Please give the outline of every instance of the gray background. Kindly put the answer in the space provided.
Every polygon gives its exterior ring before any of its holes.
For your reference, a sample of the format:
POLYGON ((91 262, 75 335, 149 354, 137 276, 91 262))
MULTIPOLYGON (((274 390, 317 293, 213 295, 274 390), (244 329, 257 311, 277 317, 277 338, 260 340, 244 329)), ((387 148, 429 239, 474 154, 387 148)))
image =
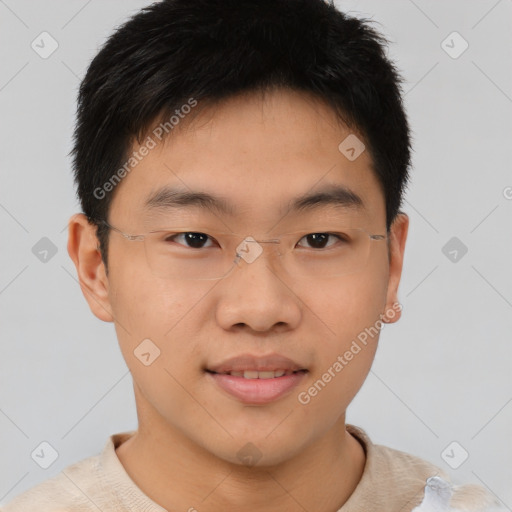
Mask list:
MULTIPOLYGON (((512 1, 353 0, 337 2, 338 6, 354 15, 373 18, 392 43, 389 52, 406 79, 405 101, 414 135, 415 148, 412 181, 404 208, 411 220, 400 299, 405 311, 399 323, 384 327, 374 368, 348 413, 348 422, 363 426, 375 441, 418 455, 446 469, 455 481, 484 483, 512 510, 512 390, 510 373, 512 317, 512 174, 508 156, 512 137, 512 1), (470 457, 455 469, 462 459, 465 449, 470 457), (465 40, 470 46, 459 56, 465 40), (462 243, 469 251, 462 256, 462 243)), ((0 0, 0 139, 0 223, 3 243, 0 255, 0 505, 31 486, 58 473, 69 464, 101 451, 110 434, 137 427, 130 375, 118 348, 113 325, 100 322, 91 314, 79 288, 73 264, 66 253, 66 224, 70 214, 79 211, 72 182, 70 152, 77 87, 92 57, 111 30, 148 1, 54 0, 50 1, 0 0), (44 440, 54 447, 59 456, 47 470, 40 467, 30 455, 44 440), (30 47, 45 30, 58 42, 58 49, 45 60, 30 47), (31 250, 44 236, 51 240, 58 252, 43 262, 31 250)))

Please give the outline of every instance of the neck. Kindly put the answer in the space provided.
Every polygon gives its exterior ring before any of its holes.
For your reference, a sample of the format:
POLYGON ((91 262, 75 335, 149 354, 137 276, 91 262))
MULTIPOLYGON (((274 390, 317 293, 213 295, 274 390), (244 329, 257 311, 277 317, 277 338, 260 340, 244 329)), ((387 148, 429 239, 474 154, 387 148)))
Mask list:
POLYGON ((216 456, 193 442, 185 435, 171 426, 158 415, 148 418, 139 408, 139 428, 136 434, 116 449, 116 453, 129 476, 148 497, 167 510, 177 510, 211 512, 234 510, 241 512, 275 512, 285 510, 292 512, 316 511, 335 512, 347 501, 361 478, 365 462, 364 450, 358 441, 346 431, 344 414, 325 435, 306 447, 297 455, 272 466, 262 467, 258 465, 251 467, 231 463, 216 456))

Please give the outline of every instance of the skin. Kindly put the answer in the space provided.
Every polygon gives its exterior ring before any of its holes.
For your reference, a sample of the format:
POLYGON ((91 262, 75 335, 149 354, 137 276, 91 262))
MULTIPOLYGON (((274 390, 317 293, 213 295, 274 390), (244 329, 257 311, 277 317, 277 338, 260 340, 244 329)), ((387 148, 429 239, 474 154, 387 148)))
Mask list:
MULTIPOLYGON (((186 281, 163 279, 154 275, 147 265, 143 242, 130 242, 112 232, 109 241, 109 276, 97 249, 95 230, 80 213, 70 219, 68 251, 76 266, 82 290, 93 313, 103 321, 114 322, 122 353, 132 374, 139 424, 138 432, 115 451, 130 477, 150 498, 168 510, 226 511, 337 511, 358 485, 366 459, 360 443, 345 430, 345 411, 366 378, 374 358, 378 335, 305 406, 298 402, 296 394, 309 388, 348 348, 357 335, 396 305, 409 219, 400 213, 392 224, 389 241, 372 243, 369 262, 359 273, 317 282, 305 279, 290 279, 267 265, 264 256, 218 281, 186 281), (258 355, 278 352, 300 363, 309 371, 297 389, 272 403, 257 406, 244 404, 218 389, 203 372, 204 367, 243 353, 258 355), (160 348, 161 354, 150 366, 144 366, 132 351, 148 337, 160 348), (262 454, 255 467, 242 464, 236 453, 250 441, 262 454)), ((299 227, 307 216, 285 217, 279 211, 287 201, 324 183, 346 184, 364 199, 365 213, 350 213, 350 220, 372 233, 385 234, 385 204, 382 190, 373 172, 368 150, 351 162, 337 148, 351 131, 338 123, 333 112, 320 101, 295 91, 277 90, 264 96, 254 94, 231 98, 214 107, 207 108, 157 146, 117 185, 108 222, 131 234, 142 233, 156 219, 144 217, 143 202, 150 193, 164 184, 178 184, 226 197, 237 211, 237 216, 223 218, 233 231, 261 238, 274 225, 299 227)), ((192 219, 218 221, 218 217, 197 209, 188 211, 192 219)), ((387 322, 399 320, 399 310, 387 322)))

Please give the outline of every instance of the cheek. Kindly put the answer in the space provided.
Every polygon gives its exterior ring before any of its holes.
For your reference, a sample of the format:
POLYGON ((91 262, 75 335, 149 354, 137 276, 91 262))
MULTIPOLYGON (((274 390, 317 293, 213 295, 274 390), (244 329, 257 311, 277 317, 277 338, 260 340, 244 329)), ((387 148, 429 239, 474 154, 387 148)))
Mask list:
POLYGON ((341 359, 342 370, 337 366, 337 375, 343 374, 343 378, 337 378, 338 381, 347 380, 342 386, 346 387, 348 382, 357 384, 366 374, 373 360, 375 353, 380 330, 382 324, 380 320, 386 296, 385 287, 377 290, 374 283, 360 281, 345 288, 341 286, 338 293, 332 292, 323 297, 324 306, 319 308, 323 313, 325 324, 330 327, 328 334, 324 339, 321 346, 319 356, 322 362, 319 373, 324 373, 329 370, 333 373, 336 369, 332 367, 341 359))
POLYGON ((317 362, 307 382, 301 389, 298 401, 307 408, 308 414, 322 415, 326 420, 334 422, 350 403, 364 382, 373 361, 382 324, 380 315, 384 312, 387 286, 387 262, 381 258, 373 260, 366 271, 355 275, 339 277, 337 285, 309 287, 305 301, 314 314, 315 319, 325 336, 318 337, 317 354, 317 362))
POLYGON ((320 280, 302 290, 300 297, 308 307, 326 334, 329 342, 327 346, 340 350, 363 330, 375 324, 379 317, 384 311, 386 302, 388 279, 387 260, 383 257, 373 259, 365 270, 356 274, 341 276, 323 285, 320 280))
POLYGON ((196 322, 189 321, 196 312, 196 306, 207 293, 211 284, 193 286, 186 281, 174 281, 157 278, 140 265, 118 265, 111 270, 109 281, 109 293, 121 350, 129 367, 135 362, 136 369, 140 363, 134 360, 134 353, 143 341, 149 339, 156 346, 155 351, 160 353, 157 362, 171 368, 175 362, 187 357, 194 349, 192 341, 197 333, 191 331, 203 323, 201 318, 196 322))

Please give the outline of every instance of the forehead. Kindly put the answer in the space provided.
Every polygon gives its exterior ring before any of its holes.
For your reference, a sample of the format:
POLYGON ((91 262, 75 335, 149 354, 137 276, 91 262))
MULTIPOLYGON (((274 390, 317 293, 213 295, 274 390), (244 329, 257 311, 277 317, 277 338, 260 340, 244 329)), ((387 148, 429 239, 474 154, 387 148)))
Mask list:
POLYGON ((340 124, 329 107, 309 96, 290 91, 276 91, 263 96, 257 94, 234 97, 217 105, 206 108, 188 123, 185 115, 179 127, 160 141, 154 131, 132 149, 137 157, 116 190, 111 207, 111 218, 136 220, 144 216, 166 211, 166 204, 185 209, 210 211, 235 216, 240 220, 249 221, 254 218, 271 221, 294 205, 294 213, 307 213, 314 203, 332 207, 337 204, 368 219, 385 222, 384 195, 372 169, 372 161, 368 151, 363 150, 357 158, 348 158, 344 141, 362 141, 362 137, 340 124), (150 147, 149 151, 140 150, 143 146, 150 147))

